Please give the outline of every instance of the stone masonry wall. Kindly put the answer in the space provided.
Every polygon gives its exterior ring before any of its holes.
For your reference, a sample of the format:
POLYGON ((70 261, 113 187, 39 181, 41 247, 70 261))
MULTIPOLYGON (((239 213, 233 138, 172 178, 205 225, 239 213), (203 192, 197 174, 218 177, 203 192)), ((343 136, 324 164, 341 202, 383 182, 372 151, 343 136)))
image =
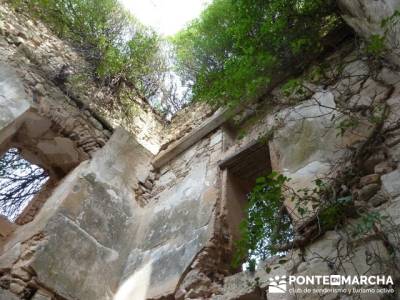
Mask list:
POLYGON ((45 27, 12 12, 6 5, 2 4, 0 8, 1 19, 0 28, 0 43, 1 61, 14 67, 18 75, 22 80, 28 99, 37 105, 41 115, 49 118, 56 123, 63 134, 76 140, 85 152, 90 153, 104 145, 111 134, 94 118, 88 113, 81 112, 77 107, 76 103, 61 91, 52 81, 58 73, 63 64, 79 59, 75 53, 70 50, 61 55, 62 48, 68 50, 62 43, 54 38, 45 27))
POLYGON ((158 152, 163 124, 161 120, 146 103, 139 99, 134 104, 136 112, 133 120, 126 120, 121 117, 123 113, 116 108, 111 110, 110 105, 113 101, 113 97, 106 89, 99 87, 89 78, 85 74, 90 68, 83 58, 66 42, 61 40, 41 23, 22 14, 14 12, 7 4, 1 1, 0 6, 0 60, 15 67, 24 84, 27 95, 37 103, 41 113, 55 121, 64 132, 78 140, 87 153, 103 146, 106 140, 111 136, 113 128, 123 126, 133 134, 148 149, 154 154, 158 152), (64 66, 68 66, 68 71, 70 75, 65 83, 57 82, 57 77, 64 66))
MULTIPOLYGON (((198 255, 202 250, 210 248, 209 241, 216 236, 215 219, 218 209, 220 185, 218 163, 222 149, 222 131, 218 130, 210 134, 159 170, 153 170, 150 163, 153 156, 128 133, 117 130, 103 148, 94 152, 91 160, 82 162, 52 189, 43 206, 31 222, 17 228, 7 238, 3 246, 0 261, 0 283, 4 297, 17 297, 29 299, 43 295, 49 299, 111 299, 115 296, 121 299, 140 299, 135 285, 145 286, 145 298, 156 298, 175 294, 184 276, 194 265, 205 260, 198 255), (142 276, 136 280, 142 269, 148 271, 148 284, 142 276), (174 257, 181 257, 178 265, 174 257), (136 281, 131 284, 132 277, 136 281)), ((17 71, 5 65, 1 70, 5 75, 1 85, 4 103, 0 102, 0 111, 4 116, 0 136, 5 142, 19 134, 27 121, 31 122, 32 113, 36 119, 35 105, 26 94, 17 71)), ((39 128, 43 117, 39 116, 33 128, 39 128)), ((187 283, 181 290, 189 292, 191 285, 187 283)), ((207 279, 208 284, 212 286, 212 281, 207 279)), ((34 131, 28 136, 36 136, 34 131)), ((26 135, 31 129, 23 131, 26 135)))
MULTIPOLYGON (((387 56, 389 60, 380 65, 362 54, 346 50, 352 47, 344 46, 342 53, 336 53, 327 60, 334 66, 340 66, 339 77, 332 67, 328 73, 335 76, 315 82, 304 76, 308 96, 297 106, 277 109, 264 117, 258 117, 256 125, 250 125, 244 138, 231 142, 233 146, 227 150, 227 156, 254 140, 267 138, 270 150, 272 168, 293 179, 289 185, 294 188, 313 187, 313 179, 339 176, 341 170, 351 167, 352 148, 362 145, 376 128, 366 116, 376 111, 377 106, 386 111, 380 135, 374 137, 373 145, 364 144, 372 149, 357 166, 357 174, 342 185, 343 191, 350 190, 354 201, 354 207, 348 208, 348 218, 345 226, 328 232, 298 249, 290 250, 287 255, 274 257, 260 265, 256 272, 242 272, 225 278, 222 290, 211 298, 213 299, 395 299, 398 295, 400 241, 398 235, 400 218, 399 213, 399 136, 400 74, 392 59, 395 55, 390 47, 387 56), (393 276, 395 294, 336 293, 328 292, 313 293, 289 292, 291 288, 303 288, 307 285, 287 286, 287 292, 280 294, 269 293, 269 287, 277 277, 292 275, 380 275, 393 276), (340 122, 334 122, 344 116, 338 111, 338 105, 344 106, 356 113, 362 112, 359 124, 347 130, 344 135, 340 135, 340 122), (382 217, 374 229, 357 234, 364 221, 358 216, 360 212, 382 217)), ((398 1, 383 1, 371 3, 353 3, 342 1, 348 7, 349 23, 357 31, 368 31, 368 26, 360 25, 370 22, 377 24, 385 17, 390 16, 398 5, 398 1), (359 6, 368 14, 374 14, 373 18, 367 18, 351 6, 359 6), (380 6, 381 10, 377 10, 375 5, 380 6)), ((283 101, 286 97, 278 88, 271 96, 283 101)), ((287 206, 292 213, 292 217, 296 222, 296 214, 293 204, 288 201, 287 206)), ((329 288, 329 285, 312 285, 308 288, 329 288)))
POLYGON ((147 172, 150 164, 151 154, 133 139, 124 130, 117 130, 108 144, 96 153, 91 161, 85 161, 67 176, 55 189, 33 221, 16 229, 3 247, 0 259, 1 271, 0 286, 23 299, 39 298, 50 299, 111 299, 118 289, 118 285, 136 232, 140 223, 140 208, 135 200, 133 189, 141 175, 147 172))
POLYGON ((209 117, 212 115, 215 110, 211 108, 207 103, 197 102, 193 103, 179 111, 173 116, 169 124, 165 129, 166 133, 163 138, 161 150, 165 149, 172 143, 178 140, 196 128, 209 117))
MULTIPOLYGON (((156 170, 151 164, 162 144, 166 147, 174 141, 177 146, 182 137, 198 128, 213 113, 210 108, 198 105, 177 115, 163 135, 163 124, 148 110, 144 109, 128 124, 116 119, 97 105, 108 99, 92 82, 84 93, 76 93, 69 85, 61 86, 54 81, 63 64, 69 64, 76 74, 85 63, 66 43, 56 38, 43 25, 14 12, 2 3, 0 11, 0 150, 25 139, 18 135, 39 124, 27 137, 35 137, 40 128, 51 129, 51 140, 59 141, 52 134, 57 131, 63 142, 71 146, 67 163, 75 158, 74 163, 67 166, 36 216, 28 223, 17 227, 2 240, 0 256, 0 299, 66 300, 212 299, 358 299, 356 294, 269 294, 270 277, 294 275, 383 274, 393 276, 397 288, 399 283, 400 175, 400 74, 389 53, 389 60, 381 63, 354 50, 354 43, 343 44, 325 63, 329 65, 323 78, 311 79, 305 73, 302 78, 307 91, 304 96, 291 95, 291 99, 278 88, 266 100, 279 100, 281 107, 267 108, 250 123, 251 111, 236 117, 236 124, 248 130, 244 136, 227 124, 211 130, 156 170), (313 187, 313 181, 319 177, 338 177, 345 166, 352 167, 352 149, 363 144, 376 129, 370 117, 382 111, 384 107, 385 117, 379 132, 369 154, 357 166, 359 172, 340 188, 353 196, 353 206, 349 208, 346 225, 326 232, 300 247, 261 263, 256 272, 238 272, 230 267, 236 233, 227 215, 241 217, 241 211, 231 212, 230 199, 223 196, 227 187, 226 170, 221 170, 220 163, 258 141, 269 151, 271 168, 291 178, 292 188, 313 187), (363 222, 358 211, 380 214, 387 217, 376 226, 360 235, 353 235, 363 222), (340 134, 340 123, 347 118, 342 107, 356 112, 360 117, 359 123, 340 134), (125 125, 128 129, 109 130, 119 124, 125 125)), ((360 13, 347 1, 341 1, 346 8, 346 20, 357 30, 365 30, 363 26, 355 26, 372 20, 364 17, 372 6, 360 13)), ((296 231, 309 225, 299 216, 294 203, 286 201, 296 231)), ((397 1, 379 1, 383 7, 397 8, 397 1)), ((374 295, 371 299, 386 299, 387 295, 374 295)))

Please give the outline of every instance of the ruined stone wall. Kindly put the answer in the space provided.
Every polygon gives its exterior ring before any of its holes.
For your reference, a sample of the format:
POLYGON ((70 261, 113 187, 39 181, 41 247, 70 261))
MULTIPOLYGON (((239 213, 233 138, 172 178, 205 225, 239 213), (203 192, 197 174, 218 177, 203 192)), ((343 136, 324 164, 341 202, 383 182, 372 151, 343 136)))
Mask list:
MULTIPOLYGON (((269 293, 269 288, 279 276, 346 275, 391 275, 394 281, 394 290, 398 289, 400 242, 398 234, 400 220, 399 211, 399 135, 400 75, 393 59, 396 55, 392 48, 394 40, 390 39, 390 50, 386 53, 387 61, 377 65, 375 60, 353 51, 347 51, 353 47, 345 46, 326 61, 342 70, 337 74, 332 67, 330 80, 312 81, 305 73, 303 83, 307 88, 306 97, 302 96, 302 104, 283 108, 269 109, 270 113, 263 116, 256 116, 256 121, 239 123, 248 128, 246 134, 239 139, 233 139, 227 153, 228 157, 256 139, 268 141, 272 168, 292 179, 289 185, 295 189, 313 186, 314 179, 340 176, 340 170, 351 168, 355 154, 351 149, 369 148, 369 152, 356 166, 356 173, 341 185, 342 192, 350 190, 355 205, 347 209, 348 215, 346 225, 330 231, 298 249, 290 250, 287 255, 274 257, 260 265, 256 272, 243 272, 224 278, 223 289, 211 299, 395 299, 399 294, 374 295, 341 292, 299 293, 288 292, 290 288, 312 288, 333 287, 328 285, 287 285, 287 292, 280 294, 269 293), (337 107, 344 106, 355 114, 362 112, 358 123, 340 135, 340 122, 336 122, 337 118, 346 118, 337 107), (378 216, 375 228, 357 233, 365 224, 359 213, 378 216), (385 111, 383 123, 378 126, 366 116, 376 113, 377 107, 385 111), (374 141, 365 141, 373 135, 374 141), (380 135, 374 135, 379 129, 380 135)), ((374 34, 383 17, 391 16, 398 5, 399 1, 384 1, 369 3, 342 1, 347 7, 345 18, 357 32, 374 34), (372 29, 365 24, 375 23, 372 29), (373 17, 367 18, 372 13, 373 17)), ((270 100, 277 99, 284 103, 286 96, 277 88, 272 94, 270 100)), ((293 204, 289 200, 286 204, 296 222, 296 212, 293 204)))
POLYGON ((145 198, 142 215, 142 220, 124 272, 123 284, 129 284, 130 280, 139 270, 144 268, 149 274, 148 282, 139 283, 147 286, 147 298, 156 298, 174 294, 183 275, 189 271, 197 255, 206 245, 215 233, 214 225, 220 189, 219 170, 217 165, 222 149, 222 131, 218 131, 209 135, 188 149, 169 163, 159 169, 150 182, 140 183, 141 189, 140 197, 145 198))
MULTIPOLYGON (((305 94, 286 96, 279 87, 264 102, 282 103, 279 107, 262 107, 262 115, 254 115, 251 107, 228 123, 224 115, 201 105, 187 108, 176 116, 166 128, 149 110, 141 112, 128 124, 115 119, 95 104, 105 100, 103 92, 93 85, 87 86, 88 93, 78 93, 83 104, 76 104, 76 93, 71 97, 65 93, 70 87, 59 87, 53 80, 62 64, 69 63, 78 74, 80 66, 86 65, 68 45, 56 38, 42 25, 1 6, 0 73, 0 150, 23 140, 42 141, 47 138, 68 138, 70 147, 64 172, 35 217, 22 226, 15 226, 2 239, 0 261, 0 299, 79 299, 83 300, 100 299, 129 300, 156 299, 306 299, 356 299, 356 295, 289 295, 268 293, 269 279, 277 275, 390 274, 398 283, 399 253, 400 193, 398 164, 400 160, 399 126, 400 90, 400 75, 394 64, 387 61, 381 64, 355 51, 352 42, 343 45, 324 62, 330 66, 325 77, 314 80, 304 75, 305 94), (292 178, 291 185, 295 189, 310 186, 317 177, 335 176, 348 162, 353 148, 363 143, 376 130, 368 117, 379 111, 376 107, 387 107, 382 134, 378 136, 369 156, 358 166, 360 172, 342 187, 350 192, 355 200, 346 226, 328 231, 282 257, 275 257, 261 264, 255 273, 239 272, 230 266, 239 224, 242 217, 248 182, 231 179, 224 165, 233 165, 236 173, 247 172, 254 177, 251 169, 262 163, 265 170, 275 170, 292 178), (388 216, 386 226, 358 236, 351 235, 361 221, 356 214, 359 209, 388 216), (360 113, 360 123, 340 135, 340 118, 345 116, 337 109, 344 106, 360 113), (262 160, 250 165, 255 145, 269 153, 262 160), (128 128, 111 133, 107 127, 108 122, 113 125, 122 124, 128 128), (168 160, 155 156, 163 143, 162 152, 168 154, 168 160), (38 135, 37 128, 47 129, 38 135)), ((287 201, 296 230, 305 224, 297 216, 294 204, 287 201)), ((349 9, 362 24, 365 16, 349 9)), ((48 151, 39 158, 44 162, 52 152, 48 151)), ((51 159, 49 168, 58 159, 51 159)))
MULTIPOLYGON (((12 12, 6 5, 2 3, 1 10, 0 50, 2 63, 13 66, 18 75, 22 79, 26 94, 31 103, 37 105, 37 110, 42 115, 50 119, 56 123, 66 136, 76 139, 80 146, 85 152, 90 153, 104 145, 111 134, 92 116, 88 113, 81 112, 77 107, 76 103, 61 91, 52 81, 57 75, 63 65, 70 61, 77 61, 78 64, 83 63, 71 49, 58 40, 42 25, 12 12)), ((9 76, 4 73, 4 77, 9 76)))
POLYGON ((97 86, 90 76, 91 66, 66 42, 61 40, 38 20, 34 20, 22 14, 14 12, 6 3, 0 2, 0 60, 14 66, 18 74, 22 78, 27 95, 37 103, 41 114, 54 120, 65 133, 77 139, 86 152, 90 152, 103 146, 106 140, 111 136, 113 128, 122 126, 136 136, 137 140, 154 154, 158 152, 161 142, 161 132, 163 128, 163 122, 143 100, 137 99, 132 105, 134 113, 129 119, 123 118, 124 114, 117 106, 111 104, 115 101, 114 97, 106 88, 97 86), (57 82, 57 77, 64 65, 68 66, 68 70, 71 74, 65 83, 57 82))
MULTIPOLYGON (((342 189, 351 191, 356 206, 348 209, 356 214, 346 227, 327 232, 299 250, 290 251, 286 256, 274 258, 260 266, 256 273, 243 272, 230 276, 234 271, 230 267, 238 223, 242 216, 238 211, 244 208, 231 206, 233 198, 225 195, 229 182, 220 170, 219 175, 219 196, 215 219, 215 234, 210 239, 209 247, 199 252, 198 258, 182 276, 175 294, 175 299, 265 299, 276 299, 276 295, 265 295, 271 278, 277 275, 386 274, 398 281, 398 256, 391 253, 400 246, 397 234, 399 218, 397 211, 398 200, 396 192, 387 192, 397 190, 398 135, 400 76, 395 66, 389 63, 378 64, 369 62, 363 55, 354 50, 354 45, 350 42, 342 45, 338 51, 326 59, 325 64, 330 65, 325 78, 312 80, 305 74, 302 82, 309 90, 296 101, 300 104, 293 105, 288 96, 283 94, 279 86, 265 102, 281 103, 281 107, 263 108, 263 114, 254 116, 249 111, 235 119, 240 129, 247 128, 244 135, 231 124, 224 124, 219 130, 221 136, 221 151, 217 156, 215 167, 219 169, 228 160, 258 141, 269 150, 270 168, 291 178, 290 186, 295 189, 312 187, 316 178, 334 177, 340 175, 339 170, 350 163, 351 149, 365 142, 374 131, 374 124, 368 116, 377 112, 375 107, 388 107, 382 134, 359 168, 359 172, 342 189), (376 232, 352 238, 353 229, 362 222, 355 212, 360 210, 379 213, 390 217, 390 222, 386 225, 387 237, 376 232), (343 106, 355 112, 363 112, 357 125, 340 134, 340 124, 347 117, 341 110, 343 106), (240 219, 232 222, 231 215, 240 219)), ((304 224, 304 218, 299 218, 294 203, 287 201, 286 205, 291 212, 295 228, 301 228, 304 224)), ((177 161, 181 161, 190 150, 186 150, 161 167, 161 174, 177 161)), ((303 299, 327 299, 333 295, 314 295, 306 294, 296 296, 303 299)), ((179 140, 165 150, 172 152, 179 147, 179 140)), ((167 183, 161 180, 151 188, 156 190, 167 183)), ((166 198, 161 194, 152 196, 162 203, 166 198)), ((190 149, 205 142, 200 136, 198 140, 190 149)), ((291 299, 289 294, 281 295, 281 299, 291 299)), ((165 224, 174 224, 176 220, 169 220, 165 224)), ((179 192, 175 191, 176 199, 180 199, 179 192)), ((196 128, 190 133, 196 137, 196 128)), ((150 225, 151 231, 159 225, 150 225)), ((148 197, 152 201, 151 190, 148 197)))
MULTIPOLYGON (((12 146, 21 146, 24 157, 48 169, 50 176, 58 183, 45 191, 46 199, 34 199, 17 223, 22 226, 13 226, 13 230, 6 232, 2 231, 0 273, 1 299, 30 299, 34 296, 49 299, 94 299, 115 293, 129 249, 130 239, 135 228, 133 214, 136 203, 134 199, 134 186, 150 167, 151 153, 124 131, 116 131, 112 142, 107 144, 100 152, 84 152, 79 143, 64 133, 52 119, 40 114, 35 104, 26 93, 21 78, 16 71, 8 65, 1 64, 0 69, 0 102, 1 120, 0 131, 1 147, 3 151, 12 146), (89 154, 93 158, 88 162, 89 154)), ((79 116, 78 110, 74 113, 79 116)))
POLYGON ((102 105, 109 95, 105 94, 92 82, 82 82, 86 88, 80 90, 72 83, 58 83, 57 76, 64 65, 70 65, 73 75, 79 75, 88 65, 68 44, 55 37, 43 24, 13 11, 5 3, 0 4, 0 154, 4 153, 10 147, 20 147, 22 156, 31 162, 40 165, 50 173, 51 181, 44 189, 28 206, 9 231, 2 231, 1 244, 0 299, 111 299, 117 290, 131 246, 139 215, 134 215, 137 204, 134 191, 140 181, 145 179, 150 168, 151 152, 156 153, 160 145, 159 131, 163 124, 143 102, 136 107, 141 110, 126 128, 136 136, 132 138, 127 132, 113 130, 123 122, 108 114, 102 105), (113 142, 108 142, 114 131, 113 142))
POLYGON ((184 108, 176 113, 172 118, 170 122, 165 129, 165 134, 163 137, 161 150, 165 149, 172 143, 178 140, 193 130, 198 127, 209 117, 213 114, 215 110, 207 104, 202 102, 195 102, 184 108))
POLYGON ((2 287, 18 295, 29 299, 38 293, 47 295, 47 299, 111 299, 118 289, 118 284, 124 268, 139 221, 139 206, 135 200, 133 186, 141 176, 149 167, 151 154, 122 130, 118 130, 107 145, 97 152, 91 161, 85 161, 66 177, 55 189, 33 221, 17 229, 9 238, 3 249, 3 253, 0 259, 2 274, 0 281, 2 287))
MULTIPOLYGON (((253 140, 268 137, 272 168, 292 179, 289 184, 294 189, 313 187, 313 180, 337 175, 336 170, 350 165, 348 160, 352 145, 357 146, 367 138, 373 129, 372 124, 365 120, 342 136, 338 133, 340 129, 334 121, 339 112, 334 108, 344 99, 352 108, 370 107, 374 105, 387 105, 389 111, 384 124, 383 136, 378 137, 379 141, 362 163, 357 173, 341 186, 343 190, 350 189, 356 206, 348 208, 348 213, 355 214, 344 228, 326 232, 323 236, 299 249, 290 251, 286 256, 276 257, 260 265, 255 273, 243 272, 225 278, 221 294, 215 295, 212 299, 293 299, 343 299, 348 296, 352 299, 366 299, 367 295, 331 293, 312 294, 308 293, 294 295, 293 293, 275 294, 268 293, 268 287, 275 276, 334 275, 391 275, 397 282, 399 274, 399 257, 400 241, 397 234, 399 227, 398 193, 399 133, 398 129, 400 97, 400 75, 395 67, 388 65, 375 69, 352 53, 343 60, 345 64, 343 71, 346 75, 328 86, 313 85, 314 93, 309 99, 296 106, 287 108, 258 119, 257 125, 251 127, 240 141, 234 142, 228 153, 233 153, 253 140), (380 214, 386 220, 380 229, 360 235, 355 234, 357 226, 364 222, 357 216, 360 211, 380 214)), ((296 225, 302 225, 301 220, 296 224, 295 204, 287 202, 287 206, 296 225)), ((389 295, 373 295, 377 299, 388 299, 389 295)), ((286 288, 303 288, 308 286, 289 286, 286 288)), ((327 287, 314 285, 309 288, 327 287)))
MULTIPOLYGON (((75 160, 74 155, 84 154, 77 143, 61 131, 57 137, 52 134, 53 119, 42 116, 26 91, 18 71, 8 65, 2 65, 1 97, 0 110, 3 116, 0 134, 5 149, 14 142, 22 140, 29 149, 23 155, 32 154, 31 159, 40 163, 46 162, 50 167, 67 165, 57 185, 46 191, 46 201, 35 201, 21 217, 13 232, 8 232, 3 244, 0 260, 0 282, 2 297, 11 299, 39 297, 50 299, 107 299, 129 297, 138 297, 137 284, 145 287, 143 294, 155 298, 174 294, 183 277, 198 258, 198 254, 215 235, 215 218, 220 189, 219 170, 216 163, 222 150, 222 131, 218 130, 209 134, 168 164, 157 170, 151 167, 152 154, 125 131, 116 131, 103 147, 87 156, 75 160), (64 156, 60 156, 62 149, 45 147, 42 156, 37 159, 36 146, 46 141, 50 143, 55 139, 62 139, 65 150, 64 156), (141 269, 148 273, 132 286, 131 282, 141 274, 141 269), (74 147, 68 150, 65 143, 68 139, 74 147), (181 257, 178 265, 174 257, 181 257)), ((49 97, 47 101, 58 104, 56 100, 49 97)))

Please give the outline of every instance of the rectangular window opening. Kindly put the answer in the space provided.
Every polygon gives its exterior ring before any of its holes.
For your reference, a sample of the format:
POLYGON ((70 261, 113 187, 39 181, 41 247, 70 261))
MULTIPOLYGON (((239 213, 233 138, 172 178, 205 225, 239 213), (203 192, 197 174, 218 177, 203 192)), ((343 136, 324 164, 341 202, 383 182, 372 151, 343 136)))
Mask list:
POLYGON ((49 174, 41 167, 30 162, 23 157, 19 149, 15 148, 9 148, 0 159, 0 214, 6 218, 11 222, 16 222, 19 216, 23 214, 25 210, 43 189, 50 178, 49 174))
MULTIPOLYGON (((225 199, 227 216, 226 216, 232 242, 233 246, 240 237, 240 223, 246 216, 246 207, 248 206, 250 193, 256 185, 257 177, 269 175, 272 171, 268 145, 266 143, 255 141, 230 156, 220 163, 220 167, 224 172, 224 195, 225 199)), ((280 214, 284 224, 291 224, 290 218, 284 206, 280 214)), ((260 247, 266 247, 269 242, 269 237, 267 236, 264 241, 260 241, 260 247)), ((233 270, 233 273, 247 269, 248 265, 244 263, 241 269, 233 270)), ((256 256, 251 257, 258 263, 265 258, 256 256)), ((278 254, 284 254, 283 252, 278 254)))

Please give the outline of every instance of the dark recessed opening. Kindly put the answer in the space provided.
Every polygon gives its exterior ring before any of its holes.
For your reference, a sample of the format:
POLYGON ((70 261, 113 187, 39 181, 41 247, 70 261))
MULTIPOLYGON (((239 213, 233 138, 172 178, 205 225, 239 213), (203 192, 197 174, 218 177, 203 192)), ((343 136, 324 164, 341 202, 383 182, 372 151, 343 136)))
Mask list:
MULTIPOLYGON (((221 162, 220 167, 224 172, 224 195, 226 203, 227 223, 229 226, 230 235, 232 240, 232 245, 236 241, 240 239, 240 232, 239 227, 241 222, 245 216, 245 211, 248 201, 248 196, 255 185, 258 177, 263 176, 271 172, 271 166, 269 153, 269 149, 267 144, 256 141, 241 149, 221 162)), ((241 269, 236 270, 232 270, 233 273, 241 271, 241 269)))

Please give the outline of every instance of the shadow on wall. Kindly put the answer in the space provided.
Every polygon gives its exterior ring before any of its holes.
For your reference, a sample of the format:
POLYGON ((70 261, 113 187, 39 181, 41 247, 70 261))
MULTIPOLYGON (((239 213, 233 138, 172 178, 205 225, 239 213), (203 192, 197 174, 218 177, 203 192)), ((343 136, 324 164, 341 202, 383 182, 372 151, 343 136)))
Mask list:
POLYGON ((139 270, 133 274, 122 283, 115 295, 113 300, 133 300, 131 299, 139 300, 143 300, 147 299, 147 293, 150 285, 150 281, 152 270, 152 261, 150 261, 139 270))

